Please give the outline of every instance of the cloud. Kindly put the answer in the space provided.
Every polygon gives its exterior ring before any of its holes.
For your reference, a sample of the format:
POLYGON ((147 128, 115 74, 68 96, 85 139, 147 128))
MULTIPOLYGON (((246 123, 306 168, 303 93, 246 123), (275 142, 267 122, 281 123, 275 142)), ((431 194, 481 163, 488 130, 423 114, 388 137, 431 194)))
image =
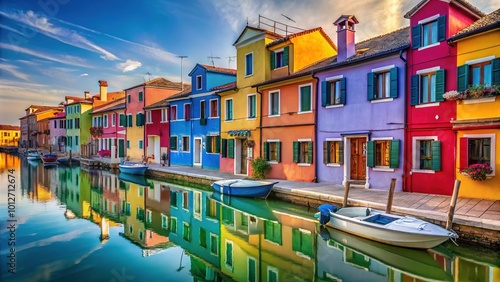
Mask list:
POLYGON ((22 35, 23 35, 23 33, 15 29, 5 25, 1 24, 0 23, 0 28, 2 28, 9 31, 22 35))
POLYGON ((88 76, 88 74, 87 73, 83 73, 78 76, 81 77, 88 76))
POLYGON ((17 70, 20 68, 18 67, 17 66, 5 63, 0 63, 0 69, 1 69, 11 74, 16 77, 26 81, 29 81, 29 79, 28 75, 17 70))
POLYGON ((117 67, 123 71, 123 72, 127 72, 132 71, 141 66, 142 66, 142 63, 138 61, 135 61, 128 59, 126 62, 117 64, 117 67))

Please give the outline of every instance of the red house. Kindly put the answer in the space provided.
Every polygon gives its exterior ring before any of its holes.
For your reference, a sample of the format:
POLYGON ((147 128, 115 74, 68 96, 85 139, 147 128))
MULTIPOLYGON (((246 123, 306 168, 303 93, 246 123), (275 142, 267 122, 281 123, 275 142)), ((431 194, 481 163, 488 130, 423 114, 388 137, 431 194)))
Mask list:
POLYGON ((404 190, 414 192, 448 195, 452 194, 455 171, 455 136, 450 121, 456 119, 456 101, 444 101, 443 94, 448 91, 456 89, 456 67, 457 47, 446 42, 448 38, 485 14, 465 0, 422 0, 404 16, 410 20, 411 32, 411 45, 407 58, 408 74, 407 93, 407 134, 405 134, 405 163, 404 190))

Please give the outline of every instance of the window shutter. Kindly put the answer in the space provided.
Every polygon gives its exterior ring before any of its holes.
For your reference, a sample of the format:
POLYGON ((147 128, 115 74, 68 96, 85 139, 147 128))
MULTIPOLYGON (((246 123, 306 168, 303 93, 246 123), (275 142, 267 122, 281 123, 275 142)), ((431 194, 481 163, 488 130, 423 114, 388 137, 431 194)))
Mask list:
POLYGON ((138 95, 138 100, 141 101, 143 100, 143 92, 139 92, 138 95))
POLYGON ((140 113, 139 113, 137 114, 136 115, 136 126, 140 126, 140 113))
POLYGON ((459 151, 460 155, 459 164, 460 171, 461 170, 468 167, 468 138, 464 137, 462 137, 461 139, 460 137, 459 146, 460 146, 459 151))
POLYGON ((308 111, 312 110, 311 103, 311 97, 312 99, 311 92, 311 87, 304 87, 300 88, 300 96, 301 106, 300 111, 308 111))
POLYGON ((274 51, 270 51, 270 62, 271 70, 274 70, 275 68, 275 53, 274 51))
POLYGON ((440 171, 441 169, 441 150, 440 141, 432 141, 431 144, 432 164, 432 170, 436 171, 440 171))
POLYGON ((396 67, 390 69, 390 98, 397 98, 398 96, 398 68, 396 67))
POLYGON ((133 125, 133 119, 132 115, 128 115, 128 119, 127 124, 128 127, 132 127, 133 125))
POLYGON ((330 160, 329 155, 329 148, 330 142, 328 141, 323 141, 323 163, 325 164, 329 163, 330 160))
POLYGON ((228 150, 227 154, 228 158, 234 159, 234 145, 235 139, 229 139, 228 142, 228 150))
POLYGON ((293 162, 298 163, 299 161, 299 142, 295 142, 297 141, 293 142, 293 162))
POLYGON ((373 141, 368 141, 367 144, 367 155, 366 160, 368 168, 369 167, 374 167, 375 165, 375 142, 373 141))
POLYGON ((281 142, 277 142, 277 162, 281 162, 281 142))
POLYGON ((346 104, 346 79, 344 76, 340 81, 340 104, 346 104))
POLYGON ((446 38, 446 16, 442 16, 437 19, 438 26, 438 41, 440 42, 445 40, 446 38))
POLYGON ((216 136, 215 139, 215 152, 212 153, 220 153, 220 138, 221 140, 220 136, 216 136))
POLYGON ((411 89, 410 91, 411 95, 410 104, 413 105, 418 105, 419 103, 419 75, 416 74, 411 76, 411 89))
POLYGON ((466 64, 457 67, 457 91, 459 92, 463 92, 467 89, 468 85, 468 81, 469 75, 468 76, 469 66, 466 64))
POLYGON ((174 136, 170 136, 170 149, 173 150, 177 150, 177 140, 175 139, 178 139, 174 136))
POLYGON ((308 155, 309 163, 312 164, 313 162, 313 143, 314 142, 310 141, 308 143, 308 155))
POLYGON ((416 49, 420 48, 421 44, 421 25, 416 25, 412 27, 412 49, 416 49))
POLYGON ((399 164, 400 146, 400 140, 391 140, 390 143, 390 150, 389 167, 392 168, 399 168, 399 164))
POLYGON ((322 81, 321 84, 321 90, 322 88, 321 97, 321 105, 324 107, 328 105, 329 104, 327 100, 328 99, 328 95, 330 86, 330 83, 327 81, 322 81))
POLYGON ((375 73, 371 72, 367 74, 367 99, 370 101, 375 99, 375 89, 376 85, 375 80, 375 73))
POLYGON ((445 70, 437 70, 436 73, 436 100, 437 102, 441 102, 444 101, 443 95, 445 92, 445 70))
POLYGON ((500 86, 500 58, 496 58, 492 60, 492 85, 500 86))
POLYGON ((263 158, 268 161, 269 161, 269 142, 263 142, 263 158))
POLYGON ((119 116, 120 120, 119 121, 119 126, 123 126, 126 127, 126 116, 121 114, 119 116))
POLYGON ((285 46, 287 47, 284 47, 283 58, 283 64, 284 66, 288 66, 289 64, 289 46, 285 46))
POLYGON ((212 147, 212 137, 210 136, 206 136, 206 140, 205 145, 206 153, 213 153, 211 149, 212 147))
POLYGON ((227 139, 221 139, 221 156, 222 158, 226 158, 227 156, 227 139))
POLYGON ((297 228, 293 228, 292 231, 292 250, 295 251, 300 251, 300 245, 301 233, 299 229, 297 228))
POLYGON ((345 142, 342 141, 338 142, 339 150, 339 156, 338 163, 341 165, 345 164, 344 163, 344 143, 345 142))

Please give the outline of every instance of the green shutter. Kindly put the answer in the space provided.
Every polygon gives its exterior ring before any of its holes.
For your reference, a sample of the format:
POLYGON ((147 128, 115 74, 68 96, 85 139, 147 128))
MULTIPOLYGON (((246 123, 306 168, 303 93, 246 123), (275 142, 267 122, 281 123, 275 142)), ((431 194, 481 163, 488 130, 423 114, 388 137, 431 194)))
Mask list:
POLYGON ((126 127, 126 116, 122 114, 120 114, 119 117, 120 118, 119 125, 120 126, 126 127))
POLYGON ((300 251, 300 245, 301 233, 299 229, 297 228, 293 228, 292 231, 292 250, 295 251, 300 251))
POLYGON ((314 142, 310 141, 308 143, 308 159, 310 164, 314 163, 313 162, 313 143, 314 142))
POLYGON ((207 153, 213 153, 211 149, 212 147, 212 137, 207 135, 206 138, 205 146, 206 152, 207 153))
POLYGON ((346 104, 346 78, 344 77, 340 79, 340 104, 346 104))
POLYGON ((410 91, 411 95, 410 104, 413 105, 418 105, 419 103, 419 75, 416 74, 411 76, 411 87, 410 91))
POLYGON ((416 49, 420 48, 421 44, 421 25, 419 24, 414 26, 413 26, 411 30, 412 32, 412 49, 416 49))
POLYGON ((283 66, 288 66, 289 64, 289 46, 285 46, 287 47, 284 47, 283 58, 283 66))
POLYGON ((299 161, 299 142, 293 142, 293 162, 298 163, 299 161))
POLYGON ((213 153, 220 153, 220 136, 215 136, 215 143, 216 141, 215 148, 215 152, 213 153))
POLYGON ((446 15, 439 17, 437 21, 438 27, 438 41, 440 42, 445 40, 446 38, 446 15))
POLYGON ((281 162, 281 142, 277 142, 276 147, 277 145, 277 162, 281 162))
POLYGON ((398 96, 398 68, 396 67, 390 69, 390 97, 393 98, 397 98, 398 96))
POLYGON ((173 150, 177 150, 177 140, 175 139, 178 139, 174 136, 170 136, 170 149, 173 150))
POLYGON ((370 167, 375 167, 375 142, 373 141, 368 141, 367 144, 367 154, 366 158, 367 166, 370 167))
POLYGON ((133 123, 132 124, 133 119, 132 115, 128 115, 127 117, 128 117, 127 125, 128 127, 132 127, 133 123))
POLYGON ((343 141, 339 141, 338 143, 339 149, 339 158, 338 163, 341 165, 345 164, 344 163, 344 143, 343 141))
POLYGON ((492 85, 500 86, 500 58, 496 58, 492 60, 492 76, 491 74, 492 81, 492 85))
POLYGON ((271 70, 274 70, 275 68, 275 53, 274 51, 270 51, 270 62, 271 70))
POLYGON ((233 159, 234 157, 234 145, 235 139, 229 139, 228 142, 228 154, 227 152, 228 158, 229 158, 233 159))
POLYGON ((400 146, 400 140, 391 140, 390 143, 390 150, 389 167, 392 168, 399 168, 399 164, 400 146))
POLYGON ((443 95, 445 92, 445 70, 437 70, 436 73, 436 100, 437 102, 441 102, 444 101, 443 95))
POLYGON ((143 92, 142 91, 138 93, 138 100, 141 101, 143 100, 143 92))
POLYGON ((269 142, 263 142, 263 158, 268 161, 269 161, 269 142))
POLYGON ((458 67, 457 68, 457 91, 459 92, 463 92, 467 89, 468 85, 468 80, 469 76, 468 71, 469 73, 469 66, 466 64, 465 64, 458 67))
POLYGON ((330 152, 329 148, 330 146, 330 142, 328 141, 324 141, 323 144, 323 162, 324 164, 328 164, 330 161, 330 152))
POLYGON ((375 73, 371 72, 367 74, 367 99, 370 101, 375 99, 375 90, 376 86, 375 77, 376 79, 375 73))
POLYGON ((305 87, 301 87, 300 96, 301 103, 301 107, 300 111, 308 111, 312 110, 311 105, 311 87, 309 86, 305 87))
POLYGON ((137 114, 136 115, 136 126, 140 126, 140 113, 139 113, 137 114))
POLYGON ((331 87, 329 82, 327 81, 322 81, 321 84, 322 91, 321 94, 321 105, 324 107, 330 104, 328 100, 329 95, 328 95, 330 91, 330 87, 331 87))
POLYGON ((111 149, 112 141, 110 137, 108 140, 108 149, 110 150, 111 149))
POLYGON ((440 171, 441 169, 441 150, 440 141, 432 141, 431 144, 432 164, 432 170, 436 171, 440 171))
POLYGON ((227 156, 227 139, 221 139, 221 158, 226 158, 227 156))

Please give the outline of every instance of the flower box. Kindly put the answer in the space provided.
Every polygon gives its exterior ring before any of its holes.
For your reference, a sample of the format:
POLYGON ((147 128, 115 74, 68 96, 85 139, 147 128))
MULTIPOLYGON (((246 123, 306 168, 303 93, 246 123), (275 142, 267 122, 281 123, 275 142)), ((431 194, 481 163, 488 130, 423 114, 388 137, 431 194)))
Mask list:
POLYGON ((478 181, 483 181, 487 179, 491 179, 492 178, 491 174, 494 173, 492 167, 488 165, 490 164, 485 163, 481 164, 473 164, 468 167, 461 170, 460 172, 461 174, 466 176, 473 180, 478 181))

